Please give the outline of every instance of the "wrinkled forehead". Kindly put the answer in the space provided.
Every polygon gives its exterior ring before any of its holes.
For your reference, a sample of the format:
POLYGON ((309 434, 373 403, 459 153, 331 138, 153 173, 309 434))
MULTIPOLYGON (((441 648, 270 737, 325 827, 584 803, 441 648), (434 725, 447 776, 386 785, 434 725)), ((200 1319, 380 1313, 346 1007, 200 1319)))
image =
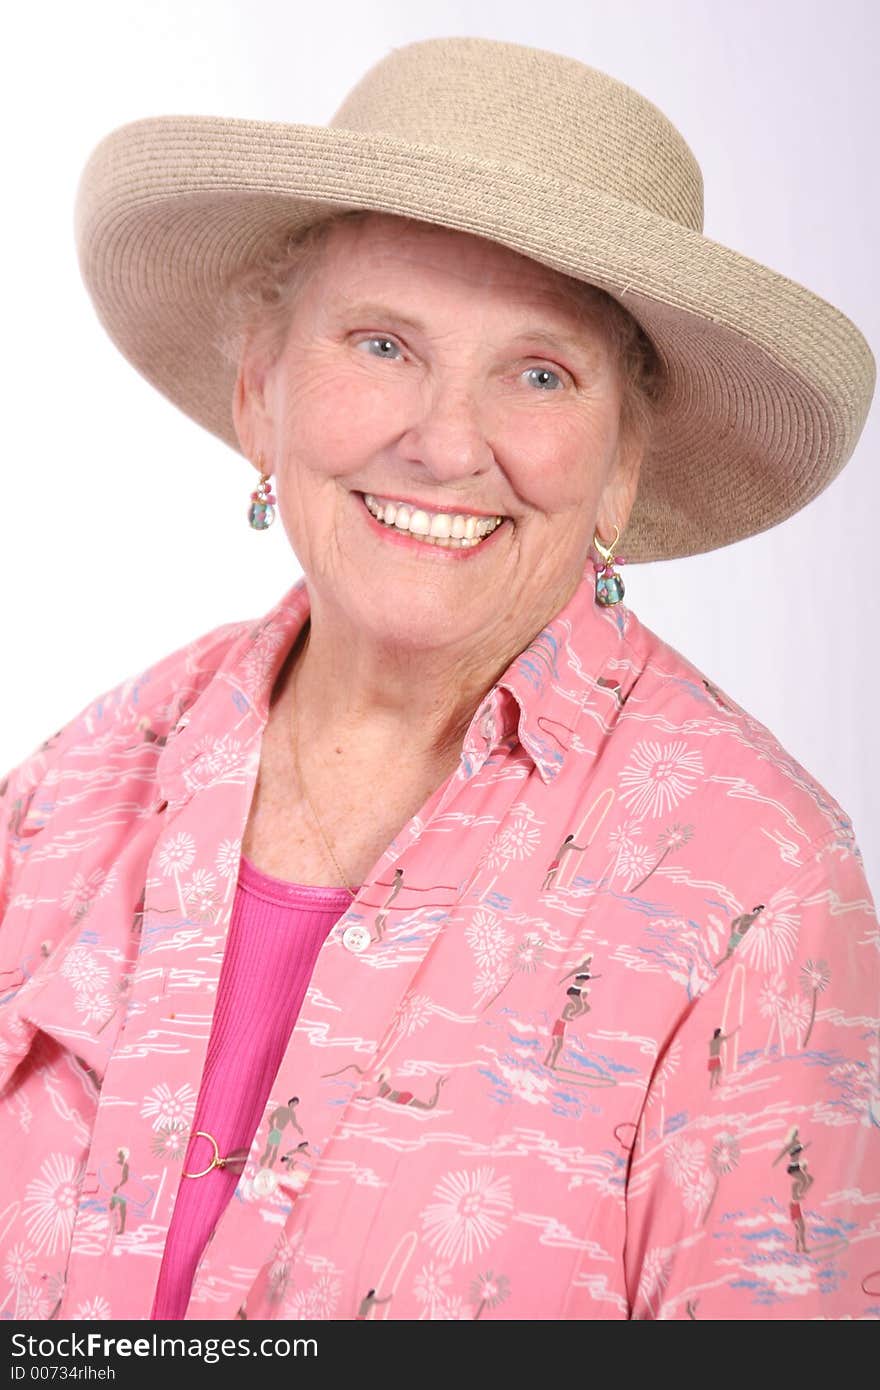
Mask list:
POLYGON ((339 301, 393 291, 416 300, 419 294, 446 288, 468 298, 472 293, 499 305, 545 317, 551 323, 582 326, 598 322, 597 304, 604 296, 596 287, 576 280, 489 239, 460 230, 381 213, 371 213, 355 222, 336 221, 329 225, 317 269, 321 295, 339 301))

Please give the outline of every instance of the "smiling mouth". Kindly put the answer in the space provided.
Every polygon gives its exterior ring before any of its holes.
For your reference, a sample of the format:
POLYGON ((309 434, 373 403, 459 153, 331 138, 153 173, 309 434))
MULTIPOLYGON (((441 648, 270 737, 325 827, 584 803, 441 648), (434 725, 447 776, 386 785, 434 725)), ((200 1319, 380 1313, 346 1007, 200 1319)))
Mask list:
POLYGON ((507 518, 498 515, 490 516, 432 511, 370 494, 360 494, 367 509, 374 518, 389 529, 430 545, 456 549, 475 548, 491 535, 507 518))

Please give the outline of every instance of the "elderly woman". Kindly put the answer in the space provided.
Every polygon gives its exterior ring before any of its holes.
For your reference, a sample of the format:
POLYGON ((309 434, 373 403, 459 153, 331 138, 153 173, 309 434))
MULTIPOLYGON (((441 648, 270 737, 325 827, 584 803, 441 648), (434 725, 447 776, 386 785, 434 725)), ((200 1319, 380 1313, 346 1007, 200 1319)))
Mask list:
POLYGON ((397 48, 364 76, 327 129, 183 118, 142 122, 112 134, 89 161, 78 201, 84 277, 110 335, 150 381, 254 464, 249 524, 264 530, 277 510, 304 575, 261 621, 227 623, 95 700, 9 775, 3 787, 2 1264, 6 1315, 31 1318, 490 1319, 857 1317, 878 1315, 878 926, 848 817, 771 734, 624 607, 620 562, 705 552, 773 525, 828 485, 853 450, 871 398, 874 361, 856 328, 810 292, 702 237, 701 173, 680 135, 648 100, 568 57, 486 40, 450 38, 397 48))

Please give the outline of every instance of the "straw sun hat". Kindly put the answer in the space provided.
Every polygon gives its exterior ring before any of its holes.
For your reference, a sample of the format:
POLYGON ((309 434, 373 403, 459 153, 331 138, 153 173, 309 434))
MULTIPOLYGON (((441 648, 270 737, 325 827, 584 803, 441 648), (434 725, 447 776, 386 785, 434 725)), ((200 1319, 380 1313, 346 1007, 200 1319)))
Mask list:
POLYGON ((103 139, 86 164, 77 196, 76 231, 81 270, 101 321, 128 361, 181 409, 237 450, 231 407, 235 370, 220 349, 225 287, 232 274, 254 260, 269 237, 335 211, 364 208, 415 218, 491 239, 565 275, 598 285, 627 309, 649 336, 668 373, 667 403, 642 465, 637 497, 619 548, 629 562, 702 553, 769 528, 799 510, 831 482, 852 454, 866 418, 875 380, 875 361, 862 335, 845 315, 797 283, 703 236, 702 175, 691 149, 658 107, 621 82, 567 56, 510 43, 476 38, 437 38, 394 49, 361 77, 327 127, 195 116, 163 117, 129 123, 103 139))

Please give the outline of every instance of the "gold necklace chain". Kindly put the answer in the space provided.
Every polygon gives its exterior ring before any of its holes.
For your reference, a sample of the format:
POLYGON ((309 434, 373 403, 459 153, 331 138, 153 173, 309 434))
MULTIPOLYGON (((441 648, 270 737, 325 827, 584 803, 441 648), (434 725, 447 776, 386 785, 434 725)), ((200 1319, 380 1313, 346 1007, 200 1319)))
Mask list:
MULTIPOLYGON (((354 901, 358 893, 349 884, 347 876, 340 867, 330 842, 325 833, 319 817, 306 789, 299 765, 297 729, 297 710, 296 693, 294 688, 292 728, 292 746, 294 766, 298 784, 307 802, 319 832, 338 876, 354 901)), ((302 655, 304 657, 306 648, 304 647, 302 655)))

